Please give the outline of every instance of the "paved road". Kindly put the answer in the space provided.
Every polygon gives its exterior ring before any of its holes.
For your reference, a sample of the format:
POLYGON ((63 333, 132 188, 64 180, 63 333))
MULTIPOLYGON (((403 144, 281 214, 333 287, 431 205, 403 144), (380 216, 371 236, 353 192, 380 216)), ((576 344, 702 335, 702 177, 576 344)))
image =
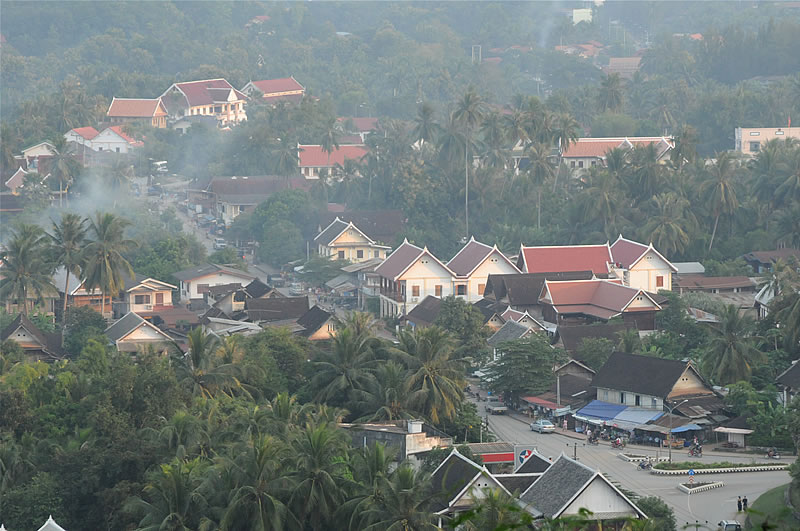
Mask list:
MULTIPOLYGON (((655 476, 637 469, 636 465, 621 460, 606 442, 598 446, 584 446, 583 441, 557 433, 543 434, 532 432, 526 424, 511 416, 489 416, 489 426, 499 440, 516 443, 535 444, 541 454, 557 458, 563 452, 572 457, 577 442, 577 457, 583 463, 602 472, 610 479, 627 489, 644 496, 652 495, 660 497, 673 508, 679 525, 709 522, 710 528, 722 519, 737 519, 736 508, 737 495, 746 495, 751 503, 765 491, 789 481, 788 472, 734 473, 696 476, 696 481, 724 481, 724 487, 688 496, 677 489, 677 484, 688 478, 673 476, 655 476)), ((724 460, 732 462, 766 462, 764 458, 750 457, 738 457, 727 454, 705 454, 703 460, 724 460)), ((665 451, 643 446, 636 448, 637 452, 656 456, 657 450, 661 456, 665 451)), ((686 452, 675 450, 673 454, 673 460, 681 460, 687 457, 686 452)), ((744 516, 740 514, 737 520, 744 523, 744 516)), ((479 404, 479 410, 483 415, 483 404, 479 404)), ((790 458, 784 458, 781 462, 791 462, 790 458)))

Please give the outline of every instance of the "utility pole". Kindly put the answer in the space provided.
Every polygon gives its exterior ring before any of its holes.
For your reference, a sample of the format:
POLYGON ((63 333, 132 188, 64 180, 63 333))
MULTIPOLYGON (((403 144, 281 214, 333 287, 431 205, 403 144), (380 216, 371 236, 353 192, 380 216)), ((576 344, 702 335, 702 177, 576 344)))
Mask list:
POLYGON ((577 448, 579 443, 582 446, 586 446, 584 445, 586 444, 574 442, 576 443, 572 443, 572 445, 569 443, 566 444, 567 447, 573 446, 573 458, 574 460, 578 460, 577 453, 577 448))

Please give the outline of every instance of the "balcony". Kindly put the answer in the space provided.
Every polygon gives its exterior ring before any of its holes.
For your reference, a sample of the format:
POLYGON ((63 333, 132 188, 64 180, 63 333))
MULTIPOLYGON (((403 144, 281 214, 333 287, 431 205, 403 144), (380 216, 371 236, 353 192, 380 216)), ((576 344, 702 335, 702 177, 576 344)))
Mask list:
POLYGON ((380 294, 385 297, 396 302, 402 303, 405 302, 405 294, 399 291, 389 288, 381 287, 380 290, 380 294))

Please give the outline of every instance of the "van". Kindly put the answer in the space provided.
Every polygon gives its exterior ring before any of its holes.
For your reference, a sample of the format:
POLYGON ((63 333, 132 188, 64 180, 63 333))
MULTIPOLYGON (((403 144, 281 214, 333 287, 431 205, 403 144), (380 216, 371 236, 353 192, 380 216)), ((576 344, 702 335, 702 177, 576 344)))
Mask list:
POLYGON ((290 284, 289 291, 290 295, 294 296, 298 296, 303 294, 303 289, 301 284, 296 282, 290 284))
POLYGON ((224 238, 214 238, 214 241, 213 246, 214 250, 222 250, 226 248, 227 244, 224 238))

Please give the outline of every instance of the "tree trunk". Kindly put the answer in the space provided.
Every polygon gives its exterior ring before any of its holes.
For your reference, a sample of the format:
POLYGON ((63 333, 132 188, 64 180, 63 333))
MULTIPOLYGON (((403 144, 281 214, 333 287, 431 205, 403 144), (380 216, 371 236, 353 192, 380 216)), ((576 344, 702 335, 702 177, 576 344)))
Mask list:
POLYGON ((66 323, 67 306, 68 296, 68 282, 70 273, 69 269, 65 267, 66 272, 66 276, 64 294, 64 299, 62 315, 62 324, 66 323))
POLYGON ((104 319, 105 318, 104 314, 105 306, 105 294, 104 290, 101 290, 101 317, 102 315, 104 319))
POLYGON ((559 175, 560 175, 561 161, 559 157, 559 161, 556 174, 555 175, 553 189, 553 193, 555 193, 559 175))
POLYGON ((469 217, 468 206, 469 186, 468 169, 469 165, 468 148, 469 138, 465 145, 465 223, 466 233, 465 237, 468 241, 470 236, 469 231, 469 217))
POLYGON ((538 189, 537 210, 537 228, 541 230, 541 186, 539 186, 538 189))
POLYGON ((715 221, 708 250, 711 251, 713 244, 717 228, 720 215, 719 214, 715 217, 715 221))
POLYGON ((59 178, 59 207, 63 207, 63 180, 59 178))

